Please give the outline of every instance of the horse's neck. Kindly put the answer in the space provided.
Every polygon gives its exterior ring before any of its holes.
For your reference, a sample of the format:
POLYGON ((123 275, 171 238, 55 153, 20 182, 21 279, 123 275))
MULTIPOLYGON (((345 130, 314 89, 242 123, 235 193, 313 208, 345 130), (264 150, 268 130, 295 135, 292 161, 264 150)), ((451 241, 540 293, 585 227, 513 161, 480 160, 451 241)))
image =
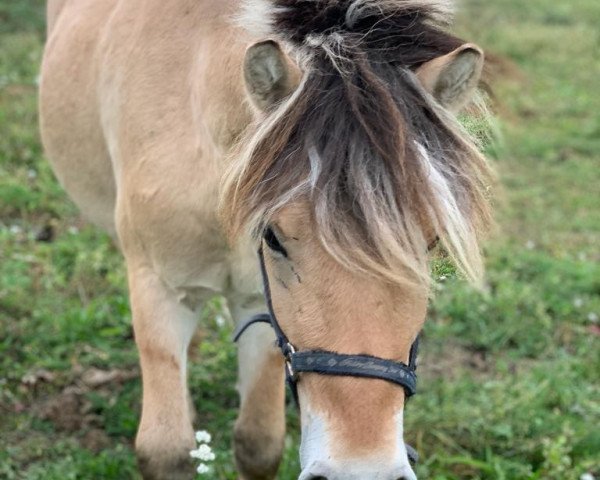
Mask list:
POLYGON ((132 0, 120 2, 106 28, 101 53, 99 86, 100 90, 102 122, 120 189, 131 204, 136 235, 149 236, 141 242, 152 246, 153 263, 159 264, 167 282, 174 286, 207 284, 197 278, 198 272, 211 272, 214 265, 226 262, 225 240, 218 237, 218 191, 232 144, 251 119, 242 80, 242 60, 249 40, 231 22, 231 15, 225 15, 222 4, 215 12, 212 1, 154 0, 132 0), (178 250, 173 252, 173 242, 167 238, 176 231, 178 250), (158 225, 161 232, 150 231, 158 225), (203 6, 211 10, 202 12, 203 6))
POLYGON ((129 2, 120 2, 106 28, 101 51, 101 98, 109 100, 102 108, 109 118, 104 124, 108 130, 121 129, 115 140, 121 143, 117 150, 124 153, 123 162, 135 161, 160 147, 161 155, 170 144, 179 149, 200 150, 206 155, 224 155, 251 119, 251 113, 246 102, 241 71, 244 52, 250 40, 232 20, 233 2, 214 2, 206 0, 133 0, 129 2), (113 101, 115 95, 119 96, 119 102, 113 101))

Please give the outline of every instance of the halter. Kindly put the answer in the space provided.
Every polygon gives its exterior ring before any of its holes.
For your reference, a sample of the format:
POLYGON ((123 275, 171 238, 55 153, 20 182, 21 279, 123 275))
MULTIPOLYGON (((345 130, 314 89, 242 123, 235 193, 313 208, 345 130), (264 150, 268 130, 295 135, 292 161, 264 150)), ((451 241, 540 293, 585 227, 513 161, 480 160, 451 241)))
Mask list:
MULTIPOLYGON (((280 349, 285 360, 286 369, 286 379, 297 406, 299 406, 298 389, 299 373, 314 373, 322 375, 360 377, 384 380, 403 387, 407 399, 416 393, 416 362, 420 337, 416 338, 410 349, 408 364, 400 362, 369 355, 344 354, 325 350, 317 350, 297 351, 283 331, 278 321, 273 307, 269 280, 264 259, 262 240, 258 252, 265 298, 269 312, 256 314, 240 324, 234 332, 233 339, 235 343, 251 325, 258 323, 265 323, 270 325, 274 330, 277 340, 277 344, 280 349)), ((410 445, 405 445, 409 459, 413 463, 418 462, 418 453, 410 445)))

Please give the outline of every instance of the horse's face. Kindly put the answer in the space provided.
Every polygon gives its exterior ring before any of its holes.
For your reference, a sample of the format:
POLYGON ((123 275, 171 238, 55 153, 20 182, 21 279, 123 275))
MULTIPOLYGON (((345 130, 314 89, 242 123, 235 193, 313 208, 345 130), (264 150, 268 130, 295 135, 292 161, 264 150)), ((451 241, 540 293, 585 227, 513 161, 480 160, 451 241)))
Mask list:
MULTIPOLYGON (((269 279, 273 307, 283 331, 297 350, 326 350, 346 354, 365 354, 407 363, 411 346, 424 322, 428 295, 426 284, 394 284, 379 277, 346 267, 331 254, 315 227, 314 212, 309 202, 298 197, 272 214, 263 239, 266 274, 269 279)), ((403 411, 406 395, 402 387, 377 379, 325 376, 307 373, 300 376, 298 387, 302 421, 301 463, 303 468, 301 480, 322 479, 400 480, 416 478, 409 464, 403 438, 403 411)), ((259 117, 274 110, 294 89, 300 77, 299 70, 273 41, 267 41, 251 46, 247 53, 244 72, 249 97, 259 117)), ((416 73, 417 80, 448 109, 459 109, 477 85, 482 64, 482 53, 476 46, 466 45, 456 51, 422 65, 416 73)), ((423 254, 426 249, 425 232, 423 254)))
MULTIPOLYGON (((426 289, 393 287, 383 281, 352 272, 343 267, 327 253, 314 234, 307 207, 295 205, 284 209, 277 215, 265 236, 265 262, 270 284, 274 309, 285 333, 298 350, 327 350, 341 353, 366 354, 407 363, 411 345, 424 322, 427 300, 426 289)), ((327 469, 341 472, 344 479, 397 478, 412 478, 404 445, 402 421, 405 395, 402 387, 380 380, 303 374, 298 384, 302 423, 301 463, 306 474, 303 478, 339 478, 327 469), (374 476, 376 471, 385 476, 374 476)))

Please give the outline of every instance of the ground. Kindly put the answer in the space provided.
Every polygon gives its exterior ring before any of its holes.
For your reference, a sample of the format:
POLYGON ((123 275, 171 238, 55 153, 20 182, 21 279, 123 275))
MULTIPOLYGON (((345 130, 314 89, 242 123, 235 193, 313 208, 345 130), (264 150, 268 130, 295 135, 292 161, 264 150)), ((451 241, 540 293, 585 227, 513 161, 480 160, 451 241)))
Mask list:
MULTIPOLYGON (((463 283, 443 260, 435 265, 437 292, 423 336, 420 393, 406 408, 407 440, 419 450, 422 460, 417 469, 420 479, 578 479, 585 473, 600 477, 600 216, 599 212, 600 158, 600 28, 600 3, 596 0, 551 3, 546 0, 465 0, 457 30, 503 59, 494 81, 499 139, 487 150, 500 175, 503 188, 496 190, 498 228, 487 245, 488 275, 486 291, 477 293, 463 283)), ((44 34, 43 4, 38 0, 0 3, 0 479, 137 479, 132 443, 139 414, 140 382, 129 317, 123 263, 107 236, 86 224, 55 181, 41 151, 36 121, 36 82, 44 34)), ((198 427, 212 432, 217 458, 211 479, 235 479, 231 453, 231 432, 238 402, 235 391, 235 348, 229 341, 231 329, 217 298, 204 313, 200 344, 194 349, 190 380, 194 401, 199 409, 198 427)), ((289 408, 290 432, 280 479, 293 480, 297 473, 297 415, 289 408)))

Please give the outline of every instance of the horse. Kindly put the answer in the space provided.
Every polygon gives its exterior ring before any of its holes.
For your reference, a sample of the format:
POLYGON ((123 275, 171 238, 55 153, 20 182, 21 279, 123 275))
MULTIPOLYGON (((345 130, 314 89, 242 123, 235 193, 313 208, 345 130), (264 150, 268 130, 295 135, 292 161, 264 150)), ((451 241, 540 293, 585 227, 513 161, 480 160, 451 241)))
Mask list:
MULTIPOLYGON (((277 324, 297 350, 364 356, 401 365, 409 361, 410 350, 424 322, 431 290, 427 248, 436 238, 466 277, 478 283, 483 275, 481 241, 490 223, 491 170, 473 138, 461 127, 456 115, 467 106, 474 112, 484 58, 482 49, 449 33, 453 6, 444 0, 48 0, 48 32, 40 79, 40 122, 43 143, 57 178, 86 218, 112 235, 125 259, 133 326, 142 373, 142 410, 135 445, 140 470, 145 479, 184 479, 194 475, 189 452, 194 447, 193 408, 187 385, 187 350, 204 303, 214 295, 223 295, 236 325, 266 310, 256 253, 260 247, 272 313, 277 315, 277 324)), ((300 374, 296 384, 301 415, 300 480, 415 479, 403 438, 403 412, 407 390, 383 378, 311 373, 300 374)), ((282 456, 285 432, 285 358, 279 353, 271 326, 255 323, 240 336, 238 348, 240 408, 234 431, 234 457, 240 478, 247 480, 274 479, 282 456)))

